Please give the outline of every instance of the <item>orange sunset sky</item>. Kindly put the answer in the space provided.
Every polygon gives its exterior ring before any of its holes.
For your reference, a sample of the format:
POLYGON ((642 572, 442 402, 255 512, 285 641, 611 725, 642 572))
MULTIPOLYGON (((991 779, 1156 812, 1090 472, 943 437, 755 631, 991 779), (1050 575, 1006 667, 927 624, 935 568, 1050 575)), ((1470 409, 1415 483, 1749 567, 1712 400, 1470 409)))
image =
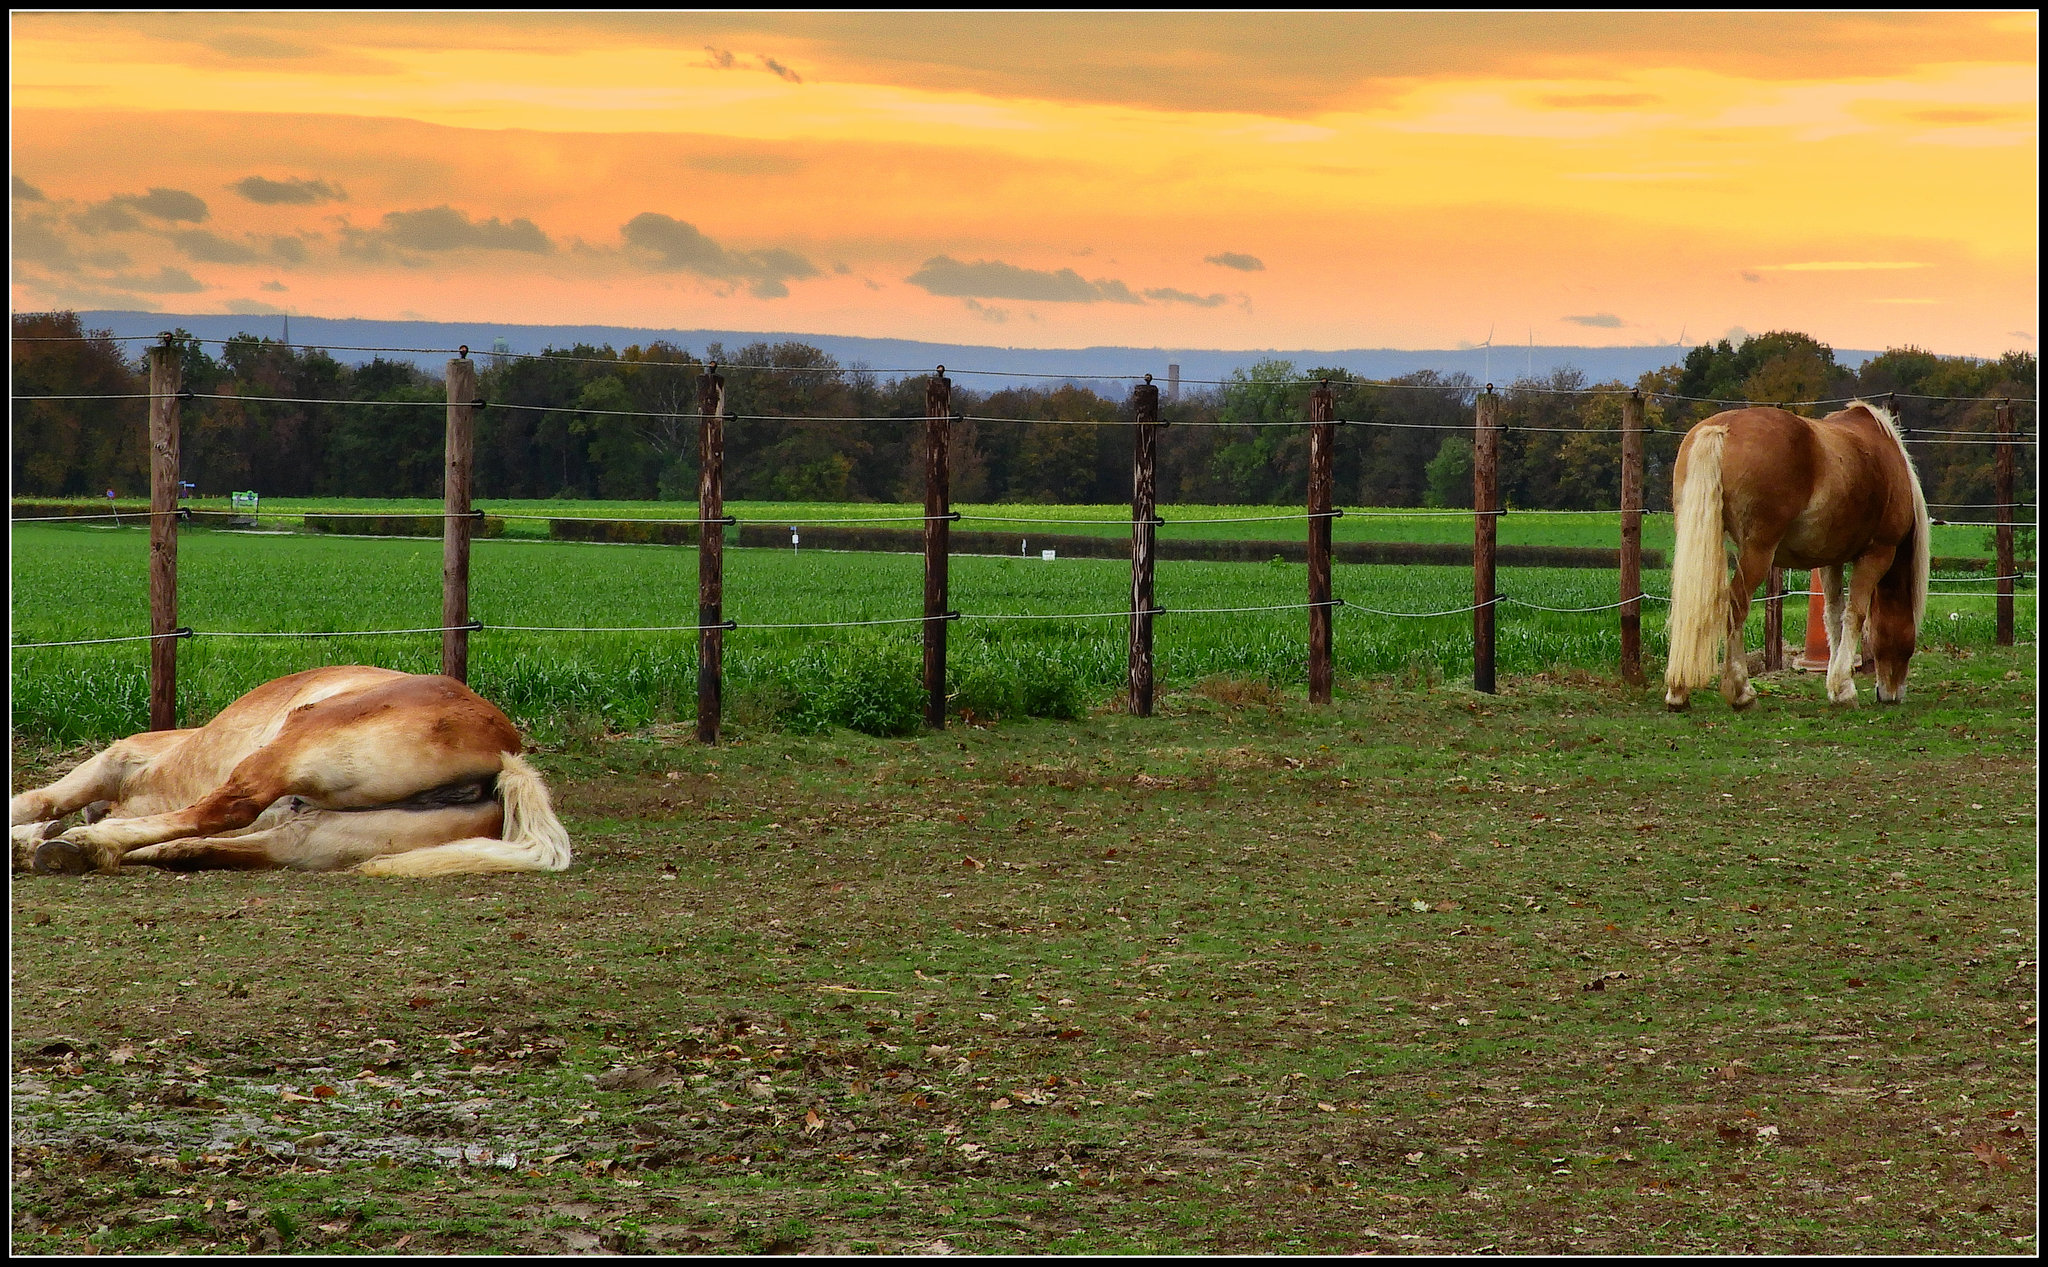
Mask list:
POLYGON ((853 334, 1020 346, 1449 347, 1493 337, 1502 345, 1699 343, 1733 330, 1800 329, 1842 348, 1916 345, 1955 355, 2034 350, 2037 332, 2037 21, 2033 13, 1787 14, 19 14, 11 16, 12 303, 16 312, 65 307, 853 334))

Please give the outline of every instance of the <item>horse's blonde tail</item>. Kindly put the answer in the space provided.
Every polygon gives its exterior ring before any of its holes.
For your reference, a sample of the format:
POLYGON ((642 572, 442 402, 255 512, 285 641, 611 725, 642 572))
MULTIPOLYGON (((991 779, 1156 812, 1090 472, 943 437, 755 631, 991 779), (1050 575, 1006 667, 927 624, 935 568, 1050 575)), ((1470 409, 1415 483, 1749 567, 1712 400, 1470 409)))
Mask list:
POLYGON ((431 876, 480 873, 561 871, 568 867, 572 853, 568 834, 551 807, 550 797, 537 771, 518 755, 506 753, 496 787, 503 812, 502 838, 474 837, 437 846, 375 857, 357 867, 365 875, 431 876))
POLYGON ((1729 599, 1728 569, 1723 550, 1722 459, 1728 429, 1725 423, 1695 427, 1686 440, 1687 473, 1683 485, 1674 488, 1675 540, 1668 625, 1669 647, 1666 676, 1667 689, 1685 691, 1711 685, 1719 671, 1719 643, 1725 632, 1729 599))

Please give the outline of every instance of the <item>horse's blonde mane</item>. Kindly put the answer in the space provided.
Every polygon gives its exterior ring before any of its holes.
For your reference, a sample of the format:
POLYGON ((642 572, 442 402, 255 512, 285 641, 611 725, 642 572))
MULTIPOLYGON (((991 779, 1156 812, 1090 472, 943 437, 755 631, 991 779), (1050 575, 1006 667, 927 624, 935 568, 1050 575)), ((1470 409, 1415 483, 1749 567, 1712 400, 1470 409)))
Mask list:
POLYGON ((1842 412, 1863 408, 1880 424, 1898 446, 1906 467, 1912 495, 1915 521, 1912 590, 1913 625, 1916 635, 1924 619, 1931 569, 1931 523, 1917 469, 1893 414, 1882 406, 1860 399, 1852 399, 1842 412))

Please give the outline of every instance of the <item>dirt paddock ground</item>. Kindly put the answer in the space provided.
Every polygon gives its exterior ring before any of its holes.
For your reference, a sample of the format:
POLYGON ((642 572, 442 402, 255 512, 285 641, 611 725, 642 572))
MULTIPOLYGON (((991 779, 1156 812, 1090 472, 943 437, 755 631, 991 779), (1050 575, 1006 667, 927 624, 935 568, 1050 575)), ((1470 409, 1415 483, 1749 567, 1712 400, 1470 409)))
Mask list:
MULTIPOLYGON (((1211 681, 1165 694, 1159 718, 963 726, 909 740, 746 731, 708 750, 676 732, 583 736, 537 755, 578 848, 566 874, 411 881, 280 873, 12 879, 12 1243, 17 1253, 273 1251, 2035 1253, 2037 963, 2035 649, 1923 653, 1904 707, 1829 707, 1812 678, 1766 676, 1757 708, 1737 716, 1706 694, 1687 715, 1664 714, 1654 692, 1575 672, 1507 680, 1499 697, 1418 681, 1345 682, 1328 710, 1251 682, 1211 681)), ((16 791, 85 755, 14 743, 16 791)))

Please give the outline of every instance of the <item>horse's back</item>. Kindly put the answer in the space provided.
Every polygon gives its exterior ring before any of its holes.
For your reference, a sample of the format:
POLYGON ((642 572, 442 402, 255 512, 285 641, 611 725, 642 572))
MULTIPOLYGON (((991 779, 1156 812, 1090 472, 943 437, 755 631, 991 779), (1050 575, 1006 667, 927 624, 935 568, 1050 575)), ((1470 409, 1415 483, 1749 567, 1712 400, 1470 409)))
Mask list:
POLYGON ((516 730, 500 711, 451 677, 412 674, 371 666, 351 665, 311 669, 266 682, 231 703, 206 725, 157 755, 135 777, 135 794, 183 807, 217 787, 245 760, 282 740, 294 746, 332 748, 337 739, 373 746, 384 740, 424 739, 442 751, 461 749, 516 753, 520 747, 516 730))
POLYGON ((1859 403, 1817 421, 1774 407, 1753 407, 1719 413, 1699 424, 1726 428, 1722 462, 1722 488, 1727 528, 1738 542, 1753 540, 1774 543, 1774 565, 1794 568, 1831 566, 1858 556, 1874 542, 1902 540, 1915 521, 1910 472, 1896 433, 1868 406, 1859 403))

